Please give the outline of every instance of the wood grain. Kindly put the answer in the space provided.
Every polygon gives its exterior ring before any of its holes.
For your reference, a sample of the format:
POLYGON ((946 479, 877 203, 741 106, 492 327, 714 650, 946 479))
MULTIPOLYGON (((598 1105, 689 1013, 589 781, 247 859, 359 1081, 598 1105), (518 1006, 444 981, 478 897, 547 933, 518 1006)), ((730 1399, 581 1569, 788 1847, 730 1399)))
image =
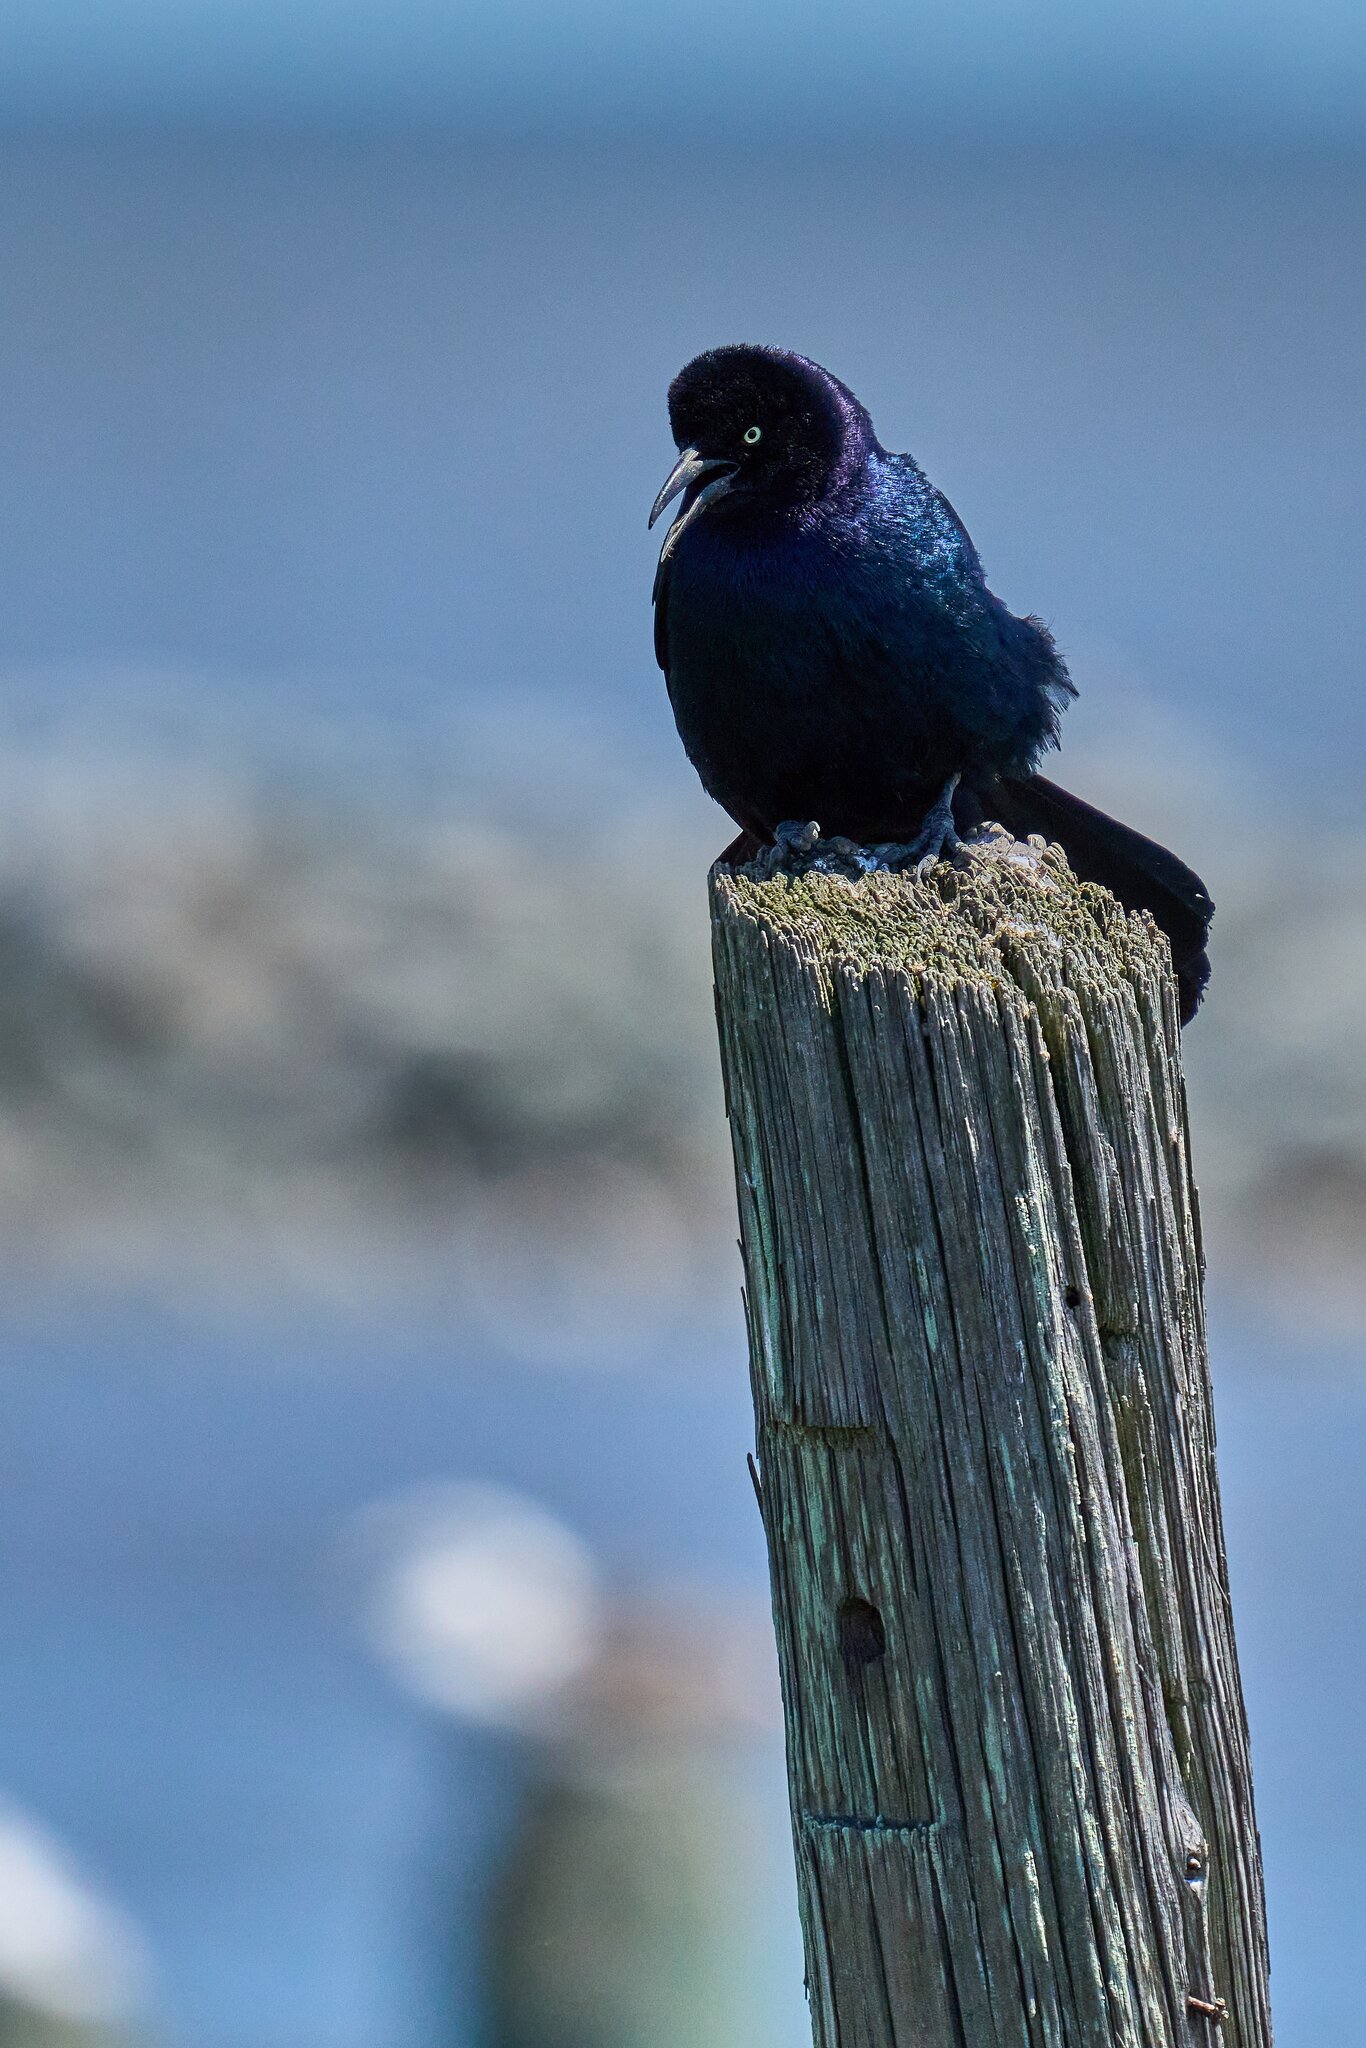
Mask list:
POLYGON ((711 882, 719 1031, 737 1173, 759 1464, 785 1707, 793 1826, 816 2048, 1267 2048, 1271 2038, 1261 1870, 1223 1541, 1178 1022, 1165 940, 1100 890, 1074 881, 1059 850, 999 841, 961 872, 757 877, 718 866, 711 882))

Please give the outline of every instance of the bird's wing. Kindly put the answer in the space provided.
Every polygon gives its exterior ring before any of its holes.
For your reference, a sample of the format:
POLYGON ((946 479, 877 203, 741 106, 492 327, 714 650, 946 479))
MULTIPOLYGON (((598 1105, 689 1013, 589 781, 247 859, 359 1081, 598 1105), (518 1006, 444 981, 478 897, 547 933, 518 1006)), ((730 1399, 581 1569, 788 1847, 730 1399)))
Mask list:
MULTIPOLYGON (((971 646, 992 669, 1031 680, 1049 711, 1043 725, 1043 743, 1057 745, 1057 716, 1076 692, 1046 624, 1034 616, 1019 617, 989 589, 980 557, 964 524, 947 497, 932 485, 910 456, 897 457, 903 496, 912 518, 910 545, 918 584, 951 621, 957 642, 971 646)), ((996 715, 997 705, 984 699, 982 708, 996 715)), ((959 699, 959 716, 966 708, 959 699)))
POLYGON ((887 457, 883 474, 891 491, 879 501, 882 516, 890 515, 927 581, 944 580, 960 590, 984 583, 982 565, 968 531, 947 497, 933 486, 912 455, 887 457))

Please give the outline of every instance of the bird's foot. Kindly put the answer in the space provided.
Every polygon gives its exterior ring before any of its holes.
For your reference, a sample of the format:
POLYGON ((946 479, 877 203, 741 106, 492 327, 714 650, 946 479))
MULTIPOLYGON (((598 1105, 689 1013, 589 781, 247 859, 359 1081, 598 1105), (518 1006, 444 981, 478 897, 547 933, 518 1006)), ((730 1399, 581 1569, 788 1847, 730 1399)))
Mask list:
POLYGON ((874 848, 881 864, 902 871, 913 870, 921 880, 937 862, 945 858, 952 860, 964 852, 964 843, 956 829, 953 813, 953 800, 960 778, 956 772, 946 783, 939 797, 926 815, 922 828, 915 840, 906 845, 874 848))
POLYGON ((855 879, 880 870, 915 874, 922 879, 938 860, 961 860, 972 842, 965 842, 956 830, 953 814, 953 798, 960 778, 956 774, 948 781, 913 842, 863 845, 841 835, 823 837, 817 821, 787 820, 773 827, 772 843, 760 849, 748 865, 748 872, 765 881, 779 875, 796 876, 815 871, 855 879))
POLYGON ((778 824, 773 830, 773 843, 759 852, 752 864, 766 880, 781 872, 796 872, 809 865, 821 836, 819 824, 815 821, 788 820, 778 824))

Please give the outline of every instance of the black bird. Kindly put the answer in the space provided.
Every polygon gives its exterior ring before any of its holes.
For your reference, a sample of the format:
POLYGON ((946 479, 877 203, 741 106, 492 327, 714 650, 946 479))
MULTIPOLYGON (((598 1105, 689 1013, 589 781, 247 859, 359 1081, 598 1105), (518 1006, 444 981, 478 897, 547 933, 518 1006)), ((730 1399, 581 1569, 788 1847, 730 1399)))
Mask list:
POLYGON ((865 408, 820 365, 775 347, 719 347, 692 360, 669 387, 670 423, 680 456, 653 506, 650 523, 681 493, 683 501, 663 544, 654 588, 656 649, 684 746, 706 789, 757 844, 786 843, 804 820, 863 844, 911 843, 915 858, 936 858, 985 819, 1061 842, 1077 875, 1107 885, 1130 909, 1147 909, 1170 939, 1185 1022, 1196 1010, 1210 971, 1205 949, 1213 905, 1200 879, 1171 853, 1034 772, 1041 754, 1057 745, 1059 716, 1074 689, 1048 629, 1037 618, 1015 616, 987 587, 979 557, 959 517, 911 457, 882 449, 865 408))

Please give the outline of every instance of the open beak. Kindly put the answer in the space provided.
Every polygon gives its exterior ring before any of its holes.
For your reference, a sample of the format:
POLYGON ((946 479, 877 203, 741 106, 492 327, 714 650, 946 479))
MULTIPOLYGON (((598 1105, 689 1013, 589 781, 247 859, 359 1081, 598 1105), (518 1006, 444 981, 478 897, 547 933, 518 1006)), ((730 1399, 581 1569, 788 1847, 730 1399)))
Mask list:
POLYGON ((669 528, 660 554, 660 566, 667 560, 683 531, 709 504, 732 489, 740 465, 725 458, 706 458, 693 446, 683 451, 652 506, 648 523, 651 528, 664 510, 680 493, 685 494, 684 506, 669 528))

